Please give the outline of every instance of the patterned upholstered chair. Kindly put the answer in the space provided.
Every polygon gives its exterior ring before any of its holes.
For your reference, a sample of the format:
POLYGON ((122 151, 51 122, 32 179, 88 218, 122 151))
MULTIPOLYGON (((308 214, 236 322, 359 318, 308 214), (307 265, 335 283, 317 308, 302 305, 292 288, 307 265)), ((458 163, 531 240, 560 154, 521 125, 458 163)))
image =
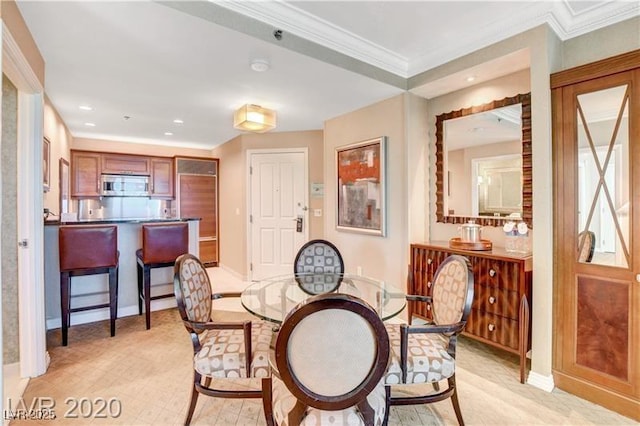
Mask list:
POLYGON ((469 261, 463 256, 451 255, 442 262, 435 273, 432 288, 432 296, 407 296, 408 300, 430 303, 434 322, 426 325, 386 324, 391 344, 391 362, 385 378, 386 384, 391 386, 390 405, 401 405, 422 404, 440 401, 450 397, 459 423, 464 424, 457 396, 457 390, 455 378, 455 364, 457 335, 463 330, 473 302, 474 286, 473 275, 469 261), (425 395, 414 395, 411 384, 432 383, 436 392, 425 395), (440 392, 439 382, 447 379, 448 387, 440 392))
POLYGON ((227 386, 222 390, 211 386, 212 379, 216 384, 219 380, 267 377, 270 373, 268 359, 269 347, 272 337, 272 326, 267 323, 259 321, 227 322, 212 322, 211 317, 212 301, 224 297, 239 297, 240 293, 212 293, 210 281, 205 268, 198 258, 190 254, 185 254, 177 257, 174 268, 174 287, 178 308, 184 324, 191 337, 194 353, 193 363, 194 371, 194 379, 190 402, 185 421, 186 425, 190 424, 199 394, 224 398, 261 398, 261 389, 250 389, 242 383, 239 390, 232 390, 227 386))
POLYGON ((328 293, 311 297, 292 310, 285 319, 276 337, 270 363, 275 367, 270 378, 263 379, 263 402, 267 425, 385 425, 388 417, 387 395, 383 377, 389 360, 389 340, 384 325, 373 308, 359 298, 345 294, 328 293), (328 322, 337 326, 326 327, 328 322))
POLYGON ((592 261, 595 248, 595 233, 588 230, 578 233, 578 241, 580 249, 578 262, 584 262, 589 263, 592 261))
POLYGON ((308 242, 301 247, 296 256, 294 262, 294 272, 296 275, 296 279, 301 289, 307 293, 313 295, 325 293, 336 290, 340 285, 344 271, 344 263, 341 255, 337 248, 331 243, 325 240, 317 239, 308 242))

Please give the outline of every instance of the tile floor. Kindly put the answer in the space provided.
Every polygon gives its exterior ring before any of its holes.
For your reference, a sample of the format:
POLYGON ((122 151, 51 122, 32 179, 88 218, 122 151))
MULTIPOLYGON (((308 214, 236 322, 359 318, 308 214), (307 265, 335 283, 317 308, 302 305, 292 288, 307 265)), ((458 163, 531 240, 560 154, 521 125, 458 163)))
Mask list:
MULTIPOLYGON (((116 337, 109 338, 108 321, 71 327, 69 334, 69 346, 60 347, 60 330, 53 330, 48 333, 47 342, 52 364, 46 374, 30 380, 23 399, 28 405, 35 397, 47 397, 55 401, 56 420, 42 421, 11 421, 12 425, 65 424, 182 425, 187 407, 192 376, 191 361, 192 350, 188 335, 181 323, 176 308, 152 313, 152 329, 145 330, 143 315, 118 319, 116 337), (108 410, 100 410, 110 399, 114 412, 121 405, 121 412, 118 416, 101 418, 108 410), (69 410, 78 417, 64 416, 69 410), (75 402, 79 409, 73 410, 75 402)), ((462 337, 459 347, 457 377, 461 405, 466 424, 474 425, 638 425, 634 421, 559 390, 548 393, 527 385, 519 384, 517 357, 462 337)), ((200 396, 192 424, 223 425, 265 425, 260 400, 223 400, 200 396)), ((457 424, 449 400, 426 406, 392 407, 389 424, 405 426, 457 424)), ((244 284, 218 268, 210 268, 214 286, 228 290, 240 290, 244 284)), ((233 320, 247 316, 238 301, 226 301, 219 306, 221 317, 233 320)))

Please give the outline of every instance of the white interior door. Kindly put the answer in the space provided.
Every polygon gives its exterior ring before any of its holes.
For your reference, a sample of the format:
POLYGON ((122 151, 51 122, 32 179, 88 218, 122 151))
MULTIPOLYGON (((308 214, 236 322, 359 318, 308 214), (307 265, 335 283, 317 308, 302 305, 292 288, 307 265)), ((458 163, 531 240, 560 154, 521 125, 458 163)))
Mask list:
POLYGON ((252 280, 289 273, 293 272, 293 261, 298 250, 308 239, 308 193, 307 158, 306 151, 292 152, 256 152, 250 153, 250 207, 249 211, 250 217, 250 274, 252 280))

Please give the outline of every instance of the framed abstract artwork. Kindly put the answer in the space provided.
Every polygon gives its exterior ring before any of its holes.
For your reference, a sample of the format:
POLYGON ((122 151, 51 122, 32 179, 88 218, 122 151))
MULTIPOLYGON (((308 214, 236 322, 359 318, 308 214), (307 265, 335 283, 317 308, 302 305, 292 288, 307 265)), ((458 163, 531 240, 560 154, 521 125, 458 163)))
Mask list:
POLYGON ((50 188, 50 141, 45 137, 43 140, 43 155, 42 159, 43 163, 43 191, 48 192, 50 188))
POLYGON ((386 236, 386 208, 385 167, 386 137, 384 136, 336 148, 337 192, 337 215, 336 228, 341 231, 356 232, 379 236, 386 236))

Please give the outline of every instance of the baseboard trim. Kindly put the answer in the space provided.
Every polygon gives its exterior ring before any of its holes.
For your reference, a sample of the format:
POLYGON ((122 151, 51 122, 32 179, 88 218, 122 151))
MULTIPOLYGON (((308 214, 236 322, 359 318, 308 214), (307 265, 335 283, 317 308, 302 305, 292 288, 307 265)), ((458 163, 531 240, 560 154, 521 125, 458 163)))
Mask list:
POLYGON ((552 392, 555 387, 554 383, 554 379, 553 375, 544 376, 544 375, 537 373, 533 371, 530 371, 527 380, 527 384, 528 384, 544 391, 548 392, 552 392))
MULTIPOLYGON (((71 314, 71 326, 106 320, 109 320, 109 309, 107 308, 93 310, 74 313, 71 314)), ((151 312, 155 311, 173 308, 177 306, 175 298, 168 298, 164 299, 151 300, 151 312)), ((118 310, 118 318, 136 315, 138 315, 138 306, 128 306, 118 310)), ((61 317, 54 318, 51 318, 46 321, 47 330, 61 328, 61 317)))
POLYGON ((248 281, 248 277, 244 276, 233 269, 232 269, 221 263, 218 263, 218 267, 222 269, 226 272, 233 276, 235 278, 239 280, 244 282, 248 281))

